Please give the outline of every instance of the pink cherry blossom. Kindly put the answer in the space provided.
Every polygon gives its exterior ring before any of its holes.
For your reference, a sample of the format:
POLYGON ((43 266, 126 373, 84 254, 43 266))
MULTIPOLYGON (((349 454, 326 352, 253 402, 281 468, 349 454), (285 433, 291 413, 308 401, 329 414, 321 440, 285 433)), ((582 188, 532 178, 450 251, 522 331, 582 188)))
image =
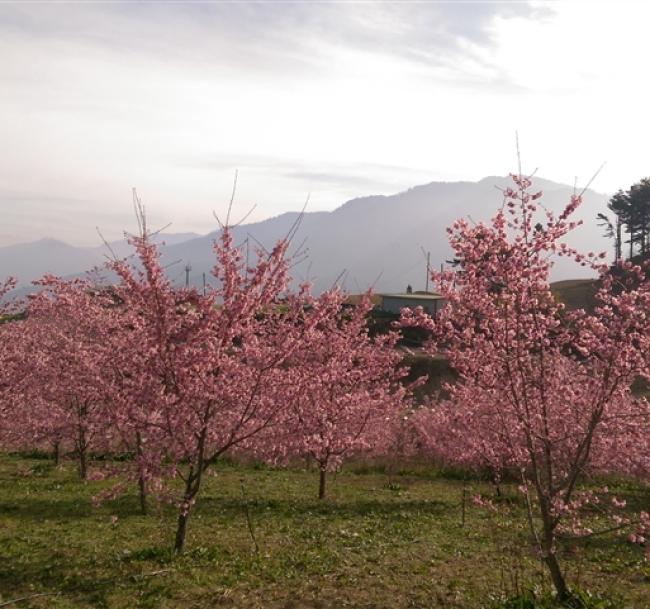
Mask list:
POLYGON ((529 195, 530 179, 514 175, 515 187, 504 191, 504 204, 490 223, 475 224, 461 218, 453 226, 449 237, 459 269, 432 275, 448 305, 435 320, 420 310, 403 312, 403 325, 418 325, 433 332, 429 353, 443 353, 460 377, 457 383, 447 387, 450 399, 416 414, 415 422, 430 453, 453 462, 491 470, 498 477, 501 470, 518 473, 527 500, 530 528, 560 596, 567 595, 567 587, 556 552, 558 534, 568 531, 585 536, 594 532, 581 522, 580 513, 585 504, 601 500, 595 495, 578 491, 581 481, 590 473, 614 471, 647 477, 650 465, 647 444, 650 409, 646 400, 633 397, 630 387, 635 378, 648 375, 650 282, 646 271, 628 264, 612 272, 593 252, 585 256, 560 241, 579 224, 570 219, 582 201, 575 195, 557 217, 547 210, 542 216, 538 195, 529 195), (548 284, 553 255, 561 255, 593 268, 599 275, 596 311, 568 311, 554 296, 548 284))

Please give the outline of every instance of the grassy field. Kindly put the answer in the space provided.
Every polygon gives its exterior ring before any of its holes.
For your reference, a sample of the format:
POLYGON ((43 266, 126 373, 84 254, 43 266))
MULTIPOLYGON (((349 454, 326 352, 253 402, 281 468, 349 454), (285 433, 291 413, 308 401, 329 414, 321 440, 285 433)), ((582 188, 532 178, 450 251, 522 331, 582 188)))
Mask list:
MULTIPOLYGON (((190 525, 187 553, 172 560, 171 549, 175 514, 171 507, 156 504, 150 516, 140 516, 134 493, 95 509, 90 500, 107 482, 79 482, 71 464, 55 469, 49 460, 0 455, 0 608, 13 599, 32 596, 10 606, 22 608, 196 608, 229 607, 282 609, 355 607, 362 608, 477 608, 489 606, 490 599, 532 586, 548 586, 548 581, 532 551, 526 531, 519 526, 521 506, 513 488, 504 488, 504 499, 511 515, 496 516, 467 502, 463 523, 463 481, 434 471, 419 469, 393 476, 359 465, 331 478, 331 497, 323 503, 316 500, 316 472, 224 466, 208 482, 190 525), (259 552, 247 523, 248 510, 259 552)), ((573 583, 621 599, 620 607, 644 609, 650 606, 650 570, 640 549, 615 536, 563 547, 563 554, 573 583)), ((632 487, 618 489, 633 508, 650 504, 650 492, 632 487)), ((466 495, 491 489, 478 481, 469 481, 466 495)))

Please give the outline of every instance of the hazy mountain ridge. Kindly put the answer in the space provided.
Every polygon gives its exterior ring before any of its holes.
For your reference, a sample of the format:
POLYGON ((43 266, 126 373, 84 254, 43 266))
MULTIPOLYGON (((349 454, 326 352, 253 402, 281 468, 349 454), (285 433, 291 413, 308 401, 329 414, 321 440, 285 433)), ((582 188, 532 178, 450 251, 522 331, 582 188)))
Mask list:
MULTIPOLYGON (((45 238, 32 242, 0 247, 0 277, 16 276, 22 286, 49 273, 60 276, 76 275, 103 265, 113 252, 117 257, 125 257, 133 250, 126 240, 115 241, 93 247, 76 247, 54 238, 45 238)), ((180 233, 176 234, 160 234, 155 236, 155 240, 160 243, 164 242, 169 245, 185 242, 197 236, 193 233, 180 233)))
MULTIPOLYGON (((292 270, 296 281, 311 280, 317 292, 327 289, 344 272, 342 283, 349 291, 356 292, 373 285, 377 291, 401 291, 410 283, 416 289, 424 288, 426 265, 421 247, 431 252, 431 265, 436 268, 451 256, 446 230, 457 218, 469 216, 475 222, 490 219, 503 200, 500 190, 512 184, 510 178, 490 176, 477 182, 431 182, 394 195, 367 196, 351 200, 331 212, 305 212, 293 242, 294 249, 304 243, 309 257, 292 270)), ((51 239, 45 239, 36 242, 0 248, 0 277, 16 275, 23 285, 47 272, 65 276, 79 274, 106 261, 107 247, 79 248, 51 239)), ((169 265, 169 275, 178 285, 185 280, 184 265, 191 264, 191 283, 201 286, 204 272, 209 280, 214 261, 213 244, 218 230, 202 236, 191 234, 161 234, 158 239, 167 243, 162 249, 164 265, 169 265)), ((567 241, 582 250, 610 250, 610 244, 602 235, 596 221, 596 214, 606 210, 607 196, 588 190, 577 217, 584 220, 584 225, 576 230, 567 241)), ((295 212, 288 212, 263 221, 239 226, 234 229, 235 242, 242 245, 247 239, 252 257, 259 243, 270 249, 279 238, 285 237, 300 215, 295 212)), ((541 202, 549 209, 559 212, 569 200, 574 191, 573 187, 535 177, 533 188, 545 191, 541 202)), ((589 272, 567 260, 560 260, 554 270, 553 280, 590 276, 589 272)), ((118 256, 124 256, 130 251, 126 242, 116 242, 110 245, 118 256)))

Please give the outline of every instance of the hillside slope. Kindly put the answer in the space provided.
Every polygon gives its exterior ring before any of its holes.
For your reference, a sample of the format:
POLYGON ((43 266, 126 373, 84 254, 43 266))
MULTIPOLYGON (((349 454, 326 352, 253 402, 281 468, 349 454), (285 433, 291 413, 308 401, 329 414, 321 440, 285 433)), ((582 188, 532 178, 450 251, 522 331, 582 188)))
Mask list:
MULTIPOLYGON (((306 250, 307 258, 292 270, 296 281, 311 280, 317 292, 328 289, 340 276, 342 285, 351 292, 360 292, 372 286, 378 291, 401 291, 410 283, 415 290, 425 288, 426 265, 422 250, 431 251, 431 264, 436 268, 451 257, 446 230, 459 216, 469 217, 475 222, 489 219, 502 203, 501 189, 511 184, 511 179, 502 177, 489 177, 476 182, 434 182, 389 196, 370 196, 352 200, 331 212, 308 212, 303 215, 293 245, 306 250)), ((53 253, 54 245, 41 242, 0 249, 0 276, 17 275, 24 283, 47 271, 62 275, 79 273, 102 262, 103 248, 75 248, 58 243, 59 253, 53 253)), ((201 286, 203 273, 210 279, 210 271, 214 265, 213 242, 218 233, 212 233, 187 239, 172 238, 164 249, 163 258, 171 278, 177 283, 185 281, 184 265, 191 264, 191 283, 201 286)), ((577 217, 585 222, 567 239, 570 244, 582 250, 608 250, 609 246, 596 222, 596 214, 606 208, 607 197, 592 191, 587 191, 577 217)), ((299 215, 291 212, 260 222, 240 226, 235 229, 235 242, 241 244, 248 242, 251 257, 259 244, 270 249, 276 240, 287 235, 299 215)), ((573 188, 536 177, 534 187, 544 190, 542 202, 549 210, 560 211, 570 198, 573 188)), ((561 258, 554 269, 554 280, 589 277, 589 272, 561 258)), ((117 244, 120 253, 125 251, 124 244, 117 244)))

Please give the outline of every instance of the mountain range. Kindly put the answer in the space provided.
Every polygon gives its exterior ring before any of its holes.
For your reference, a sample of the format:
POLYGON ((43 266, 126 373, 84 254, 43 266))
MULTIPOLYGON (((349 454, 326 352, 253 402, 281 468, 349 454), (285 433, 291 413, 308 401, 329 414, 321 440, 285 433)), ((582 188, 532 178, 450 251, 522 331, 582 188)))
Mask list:
MULTIPOLYGON (((487 177, 479 181, 434 182, 388 196, 371 196, 353 199, 331 212, 290 212, 259 222, 242 225, 235 228, 235 243, 247 243, 251 253, 261 246, 270 249, 277 240, 287 235, 297 220, 299 225, 292 242, 294 249, 305 253, 293 269, 294 281, 311 280, 317 293, 338 282, 350 292, 359 292, 371 286, 377 291, 404 291, 408 283, 416 290, 426 288, 426 252, 430 252, 431 266, 437 268, 452 256, 445 229, 462 215, 476 222, 490 219, 502 202, 501 189, 513 185, 509 177, 487 177)), ((76 247, 53 239, 43 240, 0 248, 0 278, 12 275, 19 279, 22 292, 26 291, 30 282, 46 273, 62 276, 75 276, 104 263, 108 250, 105 245, 89 248, 76 247)), ((219 231, 214 231, 204 235, 189 233, 159 235, 163 261, 172 280, 179 285, 185 281, 185 265, 191 265, 190 282, 200 288, 205 272, 208 283, 215 258, 211 247, 219 231)), ((567 238, 567 242, 583 251, 599 251, 612 249, 596 220, 596 214, 606 210, 608 196, 587 189, 576 217, 584 222, 567 238)), ((543 191, 542 205, 556 212, 561 211, 574 192, 573 187, 534 177, 533 189, 543 191)), ((587 277, 590 272, 564 259, 559 259, 553 270, 552 280, 587 277)), ((130 247, 124 240, 109 244, 117 256, 127 255, 130 247)))

